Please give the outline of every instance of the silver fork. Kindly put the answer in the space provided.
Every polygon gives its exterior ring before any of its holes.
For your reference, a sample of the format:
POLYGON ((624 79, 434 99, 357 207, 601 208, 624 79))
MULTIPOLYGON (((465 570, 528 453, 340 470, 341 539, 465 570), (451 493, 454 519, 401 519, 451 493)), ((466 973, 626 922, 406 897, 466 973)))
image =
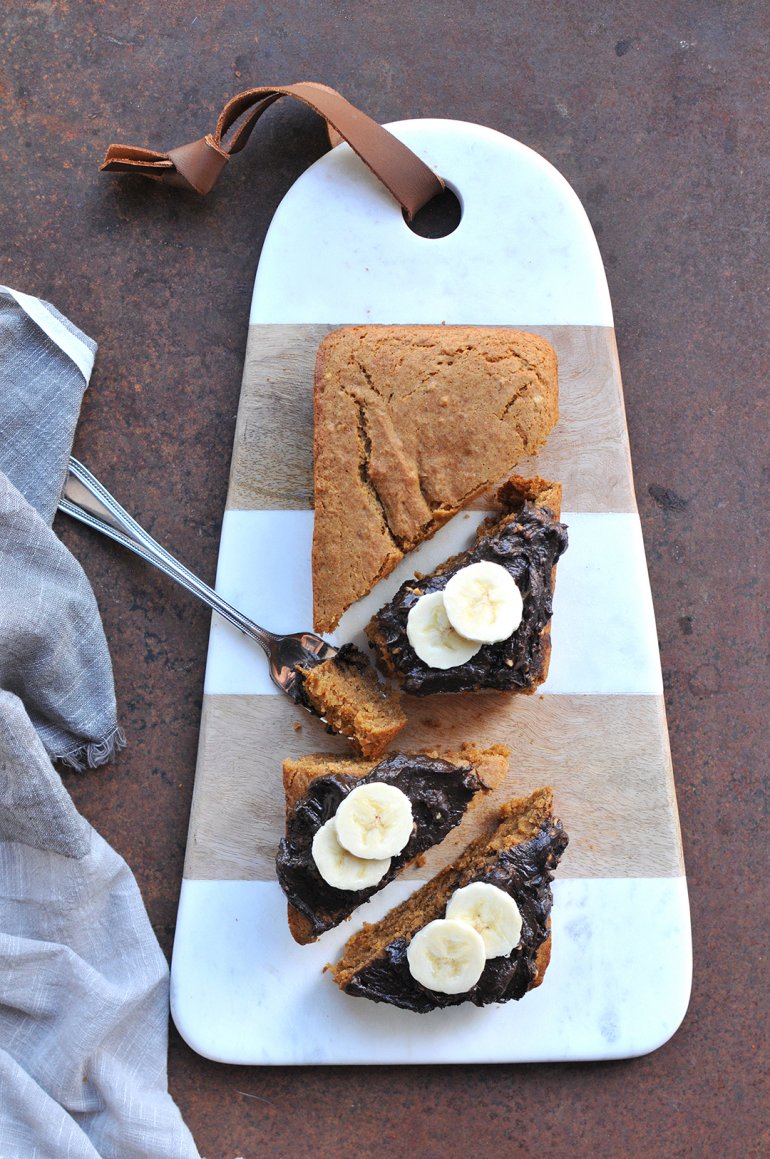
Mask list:
POLYGON ((67 477, 59 507, 61 511, 107 536, 130 550, 177 582, 262 647, 268 656, 271 679, 293 702, 314 712, 303 700, 296 666, 300 664, 312 667, 336 655, 337 649, 315 634, 308 632, 279 635, 262 628, 228 603, 152 538, 124 509, 98 480, 76 458, 70 458, 67 477))

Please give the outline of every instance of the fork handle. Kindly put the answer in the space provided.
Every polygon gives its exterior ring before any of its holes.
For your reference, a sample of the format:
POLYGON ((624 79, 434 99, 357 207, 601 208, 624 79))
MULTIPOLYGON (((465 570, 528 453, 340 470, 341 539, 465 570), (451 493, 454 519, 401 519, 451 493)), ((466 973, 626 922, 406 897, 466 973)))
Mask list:
POLYGON ((71 456, 59 510, 124 546, 177 582, 245 634, 257 642, 268 655, 275 636, 246 617, 221 597, 172 555, 132 518, 103 485, 75 458, 71 456))

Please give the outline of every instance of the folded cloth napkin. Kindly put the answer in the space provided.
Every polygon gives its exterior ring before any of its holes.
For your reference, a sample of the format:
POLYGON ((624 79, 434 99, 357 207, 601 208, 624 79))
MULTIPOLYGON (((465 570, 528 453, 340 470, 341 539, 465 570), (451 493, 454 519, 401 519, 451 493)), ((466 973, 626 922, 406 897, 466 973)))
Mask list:
POLYGON ((101 764, 124 742, 117 724, 111 665, 95 599, 83 571, 49 528, 60 497, 81 400, 91 373, 96 345, 47 303, 0 286, 0 1159, 196 1159, 198 1152, 167 1089, 168 970, 129 868, 76 810, 51 762, 59 759, 79 768, 101 764))

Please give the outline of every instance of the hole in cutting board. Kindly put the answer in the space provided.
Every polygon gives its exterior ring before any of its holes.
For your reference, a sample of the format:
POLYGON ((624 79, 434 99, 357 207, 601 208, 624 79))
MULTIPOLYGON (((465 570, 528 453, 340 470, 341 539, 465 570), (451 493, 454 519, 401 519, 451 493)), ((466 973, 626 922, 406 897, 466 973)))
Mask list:
POLYGON ((447 187, 444 191, 433 198, 417 213, 411 222, 406 222, 410 230, 419 236, 430 239, 437 239, 450 235, 458 226, 462 216, 462 207, 460 201, 454 191, 447 187))

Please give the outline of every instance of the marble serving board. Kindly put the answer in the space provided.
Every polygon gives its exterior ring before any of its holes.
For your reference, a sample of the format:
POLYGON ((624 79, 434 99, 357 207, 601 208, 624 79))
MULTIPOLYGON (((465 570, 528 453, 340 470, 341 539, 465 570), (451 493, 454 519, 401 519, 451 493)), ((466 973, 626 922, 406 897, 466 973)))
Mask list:
MULTIPOLYGON (((426 240, 409 230, 397 206, 345 145, 314 164, 287 193, 269 230, 257 271, 216 588, 259 623, 281 632, 311 627, 312 387, 316 345, 329 330, 346 323, 510 325, 538 332, 556 347, 560 369, 560 421, 540 455, 516 468, 560 480, 571 545, 558 566, 549 679, 532 698, 493 694, 408 700, 409 726, 399 743, 406 748, 504 742, 513 749, 509 779, 420 867, 388 886, 343 927, 302 948, 291 939, 273 861, 283 827, 281 760, 312 751, 344 752, 346 745, 273 689, 261 651, 216 616, 212 623, 195 786, 172 966, 172 1013, 178 1029, 193 1049, 215 1060, 251 1064, 489 1062, 620 1058, 652 1051, 674 1033, 685 1013, 692 979, 689 911, 669 750, 655 624, 633 481, 609 294, 596 240, 575 193, 547 162, 518 142, 476 125, 427 119, 388 126, 447 180, 463 206, 459 227, 446 238, 426 240), (552 961, 543 985, 520 1001, 486 1008, 458 1007, 421 1016, 342 995, 323 969, 362 921, 376 919, 455 855, 499 801, 549 782, 571 841, 554 884, 552 961)), ((483 499, 451 521, 346 614, 332 640, 362 642, 361 627, 414 569, 425 571, 467 544, 486 507, 483 499)))

